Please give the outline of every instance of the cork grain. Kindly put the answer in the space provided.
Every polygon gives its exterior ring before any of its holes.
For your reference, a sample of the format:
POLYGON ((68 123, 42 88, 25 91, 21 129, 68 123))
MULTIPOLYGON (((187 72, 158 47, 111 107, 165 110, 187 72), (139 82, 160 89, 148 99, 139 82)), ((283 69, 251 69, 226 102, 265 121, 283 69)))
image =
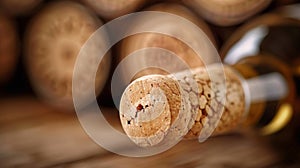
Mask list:
POLYGON ((206 70, 202 68, 195 69, 192 73, 194 74, 193 79, 198 83, 199 92, 194 92, 198 95, 199 103, 198 113, 193 126, 186 135, 185 138, 190 139, 199 138, 199 136, 203 137, 207 137, 211 135, 211 133, 214 135, 224 133, 233 129, 237 126, 242 119, 245 109, 245 99, 242 85, 239 77, 228 67, 224 67, 224 71, 226 80, 225 87, 222 84, 222 77, 223 73, 218 69, 210 69, 210 71, 214 71, 214 80, 211 80, 206 70), (224 94, 227 98, 225 100, 224 94))
POLYGON ((197 68, 190 71, 185 71, 171 75, 165 76, 151 75, 140 78, 132 83, 125 91, 121 99, 120 114, 121 119, 124 130, 132 140, 141 146, 152 146, 160 143, 164 144, 181 138, 192 139, 210 136, 211 132, 213 135, 223 133, 231 130, 237 126, 241 120, 245 110, 244 93, 240 79, 229 67, 225 67, 224 71, 219 68, 209 68, 210 74, 213 74, 213 81, 205 68, 197 68), (154 108, 160 104, 149 103, 154 98, 162 101, 163 105, 154 108), (147 112, 146 108, 151 108, 151 112, 147 112), (224 84, 224 73, 226 78, 226 83, 224 84), (136 117, 140 115, 146 115, 142 117, 136 117), (138 118, 144 118, 139 121, 138 118))

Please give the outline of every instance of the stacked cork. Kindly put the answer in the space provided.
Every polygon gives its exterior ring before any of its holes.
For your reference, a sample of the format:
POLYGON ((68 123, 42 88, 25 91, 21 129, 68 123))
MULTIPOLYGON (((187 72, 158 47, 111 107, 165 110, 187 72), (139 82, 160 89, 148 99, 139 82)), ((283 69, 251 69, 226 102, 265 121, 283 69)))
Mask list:
MULTIPOLYGON (((208 2, 200 0, 183 1, 141 0, 124 1, 120 0, 78 0, 72 1, 68 0, 60 1, 36 0, 19 1, 15 0, 0 0, 0 32, 2 40, 0 44, 0 92, 4 94, 14 92, 28 92, 32 93, 51 106, 69 111, 74 111, 72 88, 73 72, 76 60, 82 48, 98 28, 118 17, 135 12, 152 11, 176 15, 188 20, 194 24, 204 32, 216 48, 221 47, 223 40, 217 37, 218 31, 214 30, 206 21, 214 23, 211 19, 216 17, 203 17, 201 10, 203 5, 209 9, 213 8, 222 22, 226 23, 226 17, 237 16, 241 22, 245 20, 238 16, 250 16, 266 7, 270 1, 257 3, 251 2, 245 3, 228 0, 221 4, 216 1, 208 2), (229 5, 234 11, 224 11, 229 5)), ((105 96, 99 98, 110 101, 109 78, 113 75, 113 70, 122 60, 136 51, 148 48, 159 48, 166 49, 185 61, 189 67, 194 68, 205 65, 192 48, 177 38, 153 32, 144 32, 125 37, 113 47, 111 47, 98 68, 95 85, 95 96, 104 91, 105 96)), ((146 22, 152 24, 153 28, 169 27, 168 33, 174 36, 184 33, 184 37, 189 37, 189 42, 195 44, 199 43, 199 39, 195 38, 193 33, 186 31, 185 27, 177 26, 167 21, 160 23, 155 22, 155 18, 149 19, 145 18, 131 24, 128 32, 133 31, 138 27, 146 22)), ((104 49, 96 43, 107 43, 116 34, 112 34, 110 29, 98 40, 92 48, 99 51, 91 51, 85 55, 97 54, 104 49)), ((165 74, 165 71, 158 68, 149 67, 138 72, 135 77, 153 74, 165 74)), ((81 71, 82 83, 90 78, 90 73, 81 71)), ((86 59, 88 68, 97 62, 86 59)), ((133 66, 129 64, 123 72, 131 72, 133 66)), ((142 55, 136 62, 141 64, 145 62, 142 55)), ((82 84, 82 88, 88 88, 87 84, 82 84)), ((211 10, 206 10, 209 16, 211 10)), ((212 60, 208 56, 205 60, 212 60)), ((90 96, 83 96, 88 100, 90 96)), ((154 59, 150 61, 156 62, 158 60, 154 59)), ((86 89, 79 92, 85 93, 86 89)))
POLYGON ((206 138, 212 134, 215 135, 234 129, 242 120, 246 108, 246 104, 243 84, 241 78, 235 71, 228 67, 212 66, 207 68, 198 68, 171 75, 150 75, 139 78, 130 84, 125 90, 121 99, 120 108, 120 115, 122 126, 127 134, 137 145, 146 147, 166 143, 184 138, 189 139, 200 138, 206 138), (224 78, 226 81, 224 84, 224 78))
MULTIPOLYGON (((90 37, 103 23, 96 15, 80 4, 68 1, 62 1, 60 2, 51 3, 42 9, 31 21, 27 29, 25 36, 25 48, 24 52, 25 56, 25 61, 31 83, 38 95, 43 98, 43 100, 57 107, 67 109, 73 109, 72 84, 74 69, 76 61, 80 54, 85 57, 85 66, 89 68, 93 66, 99 67, 97 72, 95 86, 97 95, 102 89, 109 72, 111 58, 108 52, 99 66, 97 66, 95 59, 99 56, 96 54, 103 50, 107 46, 106 34, 97 34, 95 39, 92 44, 85 49, 84 53, 80 52, 84 45, 90 37)), ((89 69, 85 68, 80 73, 82 87, 80 91, 85 102, 91 96, 86 94, 83 90, 86 90, 86 82, 88 79, 89 69)))

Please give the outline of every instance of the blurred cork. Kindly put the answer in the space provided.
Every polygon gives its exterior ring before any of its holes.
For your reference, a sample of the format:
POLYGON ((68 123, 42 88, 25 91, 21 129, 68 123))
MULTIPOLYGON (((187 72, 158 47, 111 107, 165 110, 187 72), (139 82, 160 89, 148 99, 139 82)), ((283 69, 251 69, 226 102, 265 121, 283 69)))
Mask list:
POLYGON ((122 0, 78 0, 80 1, 84 4, 89 7, 94 11, 102 18, 106 20, 111 20, 126 14, 137 11, 139 9, 144 6, 147 2, 147 0, 132 0, 128 1, 122 0))
MULTIPOLYGON (((61 1, 59 2, 49 3, 40 11, 34 17, 27 28, 25 40, 25 45, 26 65, 32 86, 34 87, 35 92, 47 102, 56 106, 68 109, 73 109, 72 86, 73 73, 75 62, 82 47, 89 38, 103 23, 91 12, 81 5, 77 3, 69 1, 61 1)), ((106 47, 106 35, 97 33, 96 36, 97 36, 91 45, 85 48, 89 48, 83 51, 85 55, 85 69, 80 73, 82 90, 77 91, 81 93, 82 99, 88 98, 85 92, 86 82, 90 75, 88 67, 96 66, 97 53, 106 47)), ((103 59, 99 66, 95 80, 96 96, 102 90, 109 72, 110 64, 110 54, 107 54, 103 59)))
MULTIPOLYGON (((147 20, 147 24, 152 26, 154 30, 161 28, 167 29, 167 30, 172 36, 151 32, 136 34, 128 37, 122 40, 118 48, 118 62, 120 62, 134 52, 148 48, 158 48, 166 50, 171 52, 184 62, 185 62, 187 66, 193 68, 203 66, 203 61, 199 55, 189 46, 182 41, 176 38, 180 34, 185 36, 189 40, 189 44, 193 43, 198 44, 200 40, 194 38, 193 32, 188 32, 189 28, 185 25, 180 25, 169 20, 163 19, 163 15, 162 18, 145 18, 137 19, 134 23, 129 31, 134 32, 136 27, 143 25, 145 25, 145 20, 147 20), (162 20, 160 22, 156 21, 160 19, 162 20), (178 26, 182 26, 179 29, 178 26)), ((209 27, 205 22, 194 13, 183 5, 176 3, 159 3, 151 6, 145 9, 145 11, 150 11, 163 12, 176 15, 183 18, 188 20, 196 26, 200 28, 212 42, 214 45, 215 43, 214 36, 209 27)), ((158 51, 155 55, 155 58, 150 57, 150 54, 146 52, 139 52, 139 58, 134 60, 137 64, 144 65, 146 62, 151 64, 151 62, 163 62, 167 60, 166 55, 162 52, 158 51)), ((152 67, 147 67, 146 69, 142 70, 135 75, 134 79, 145 75, 156 74, 167 74, 164 70, 152 67)), ((131 65, 126 65, 126 71, 133 71, 134 67, 131 65)), ((174 64, 174 68, 175 67, 180 65, 174 64)))
POLYGON ((225 0, 221 1, 217 0, 181 0, 182 2, 183 3, 192 9, 197 13, 210 22, 216 25, 223 26, 229 26, 238 24, 253 16, 261 11, 267 7, 271 2, 271 0, 225 0))

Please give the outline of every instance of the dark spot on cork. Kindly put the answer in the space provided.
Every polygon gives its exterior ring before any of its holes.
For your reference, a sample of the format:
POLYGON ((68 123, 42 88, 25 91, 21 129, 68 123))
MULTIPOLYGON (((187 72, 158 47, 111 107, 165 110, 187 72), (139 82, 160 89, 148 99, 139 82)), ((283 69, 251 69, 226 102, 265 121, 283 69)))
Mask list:
POLYGON ((74 52, 72 48, 67 48, 63 51, 62 56, 65 61, 72 60, 70 59, 74 57, 74 52))
POLYGON ((202 115, 207 116, 209 114, 205 111, 207 110, 205 109, 202 110, 202 115))
POLYGON ((137 111, 142 111, 140 110, 144 109, 143 105, 140 104, 136 107, 137 111))
POLYGON ((129 121, 128 119, 127 124, 130 125, 131 123, 130 119, 129 121))

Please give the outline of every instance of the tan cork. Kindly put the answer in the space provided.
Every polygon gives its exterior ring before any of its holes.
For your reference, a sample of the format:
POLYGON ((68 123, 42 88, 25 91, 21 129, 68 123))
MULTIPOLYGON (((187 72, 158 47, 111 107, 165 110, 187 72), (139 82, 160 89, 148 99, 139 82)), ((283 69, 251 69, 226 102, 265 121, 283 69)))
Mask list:
POLYGON ((28 75, 34 90, 43 100, 55 106, 69 110, 73 108, 73 94, 72 90, 73 84, 73 75, 76 61, 80 55, 85 58, 81 64, 87 66, 79 74, 81 81, 80 88, 76 89, 80 96, 84 102, 89 100, 91 96, 86 91, 89 86, 86 81, 88 81, 90 77, 92 67, 98 67, 97 73, 95 79, 95 84, 96 94, 98 95, 104 86, 109 73, 111 59, 109 53, 104 57, 99 65, 97 65, 98 52, 105 50, 107 44, 106 39, 106 35, 101 33, 92 34, 102 25, 102 21, 85 7, 78 3, 70 1, 61 1, 50 3, 39 11, 31 20, 27 28, 25 35, 24 51, 26 68, 28 72, 28 75), (89 37, 93 34, 93 38, 89 37))
MULTIPOLYGON (((176 38, 180 34, 185 36, 188 41, 188 44, 199 43, 199 39, 195 39, 193 32, 189 31, 181 31, 185 29, 190 30, 190 27, 186 25, 179 25, 182 26, 179 30, 177 21, 175 23, 169 20, 165 20, 161 23, 157 23, 157 19, 151 17, 151 20, 146 17, 139 20, 137 19, 134 23, 130 30, 130 31, 135 32, 136 28, 142 26, 140 25, 145 25, 145 20, 147 20, 147 24, 151 23, 153 30, 159 29, 163 27, 167 27, 169 33, 173 36, 164 35, 158 32, 157 33, 151 32, 146 32, 135 34, 124 39, 123 39, 118 48, 118 62, 120 62, 125 58, 136 51, 141 50, 147 48, 160 48, 165 49, 172 52, 186 63, 190 67, 195 68, 204 65, 203 61, 195 51, 189 46, 182 41, 176 38)), ((216 44, 213 34, 208 25, 193 12, 183 5, 176 3, 164 2, 166 3, 159 3, 151 6, 145 9, 145 11, 151 11, 162 12, 172 14, 184 18, 188 20, 201 29, 206 34, 213 44, 216 44)), ((162 69, 151 67, 152 68, 147 68, 142 71, 138 72, 134 78, 135 79, 142 76, 153 74, 167 74, 162 69)), ((139 54, 139 59, 136 59, 136 62, 141 65, 147 64, 150 62, 156 62, 156 57, 152 57, 149 53, 146 52, 139 54)), ((167 59, 165 55, 161 52, 158 52, 156 56, 160 59, 167 59)), ((127 72, 134 71, 132 65, 129 64, 125 66, 127 72)), ((180 66, 175 63, 174 66, 176 67, 180 66)), ((210 58, 208 62, 213 62, 210 58)), ((162 14, 162 18, 164 17, 162 14)))
POLYGON ((240 23, 250 17, 261 11, 267 7, 272 1, 270 0, 208 0, 182 0, 182 4, 183 3, 195 11, 201 16, 205 19, 214 24, 222 26, 227 26, 234 25, 240 23))
POLYGON ((143 7, 146 3, 147 5, 147 0, 132 0, 128 1, 120 0, 79 0, 87 6, 89 7, 102 18, 106 20, 111 20, 136 11, 143 7))
POLYGON ((213 131, 213 135, 223 133, 237 127, 242 118, 245 111, 245 99, 244 90, 239 76, 229 67, 224 67, 224 71, 221 71, 220 68, 208 68, 209 74, 205 68, 198 68, 171 75, 152 75, 141 77, 130 84, 126 89, 121 99, 120 108, 120 117, 122 125, 127 135, 139 146, 151 146, 164 143, 181 138, 192 139, 202 136, 209 136, 213 131), (226 80, 226 84, 222 86, 221 79, 224 79, 224 73, 226 80), (214 80, 211 80, 209 73, 214 75, 214 80), (226 101, 222 101, 225 97, 226 95, 226 101))

